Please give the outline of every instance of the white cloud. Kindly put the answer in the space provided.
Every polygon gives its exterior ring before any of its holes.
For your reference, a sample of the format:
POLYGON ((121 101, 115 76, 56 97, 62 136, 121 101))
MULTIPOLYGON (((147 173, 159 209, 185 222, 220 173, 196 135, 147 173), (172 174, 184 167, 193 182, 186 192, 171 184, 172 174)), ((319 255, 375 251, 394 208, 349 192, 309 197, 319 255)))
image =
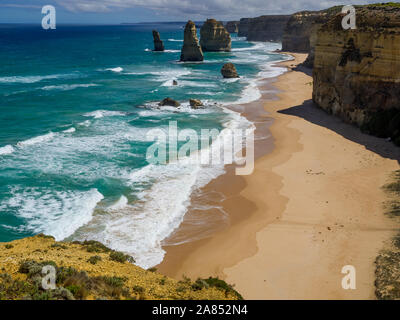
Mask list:
MULTIPOLYGON (((56 0, 58 4, 73 12, 104 12, 120 10, 128 8, 142 7, 153 10, 163 15, 185 19, 192 18, 190 19, 213 17, 222 19, 229 18, 251 17, 266 14, 289 14, 297 11, 306 10, 317 10, 327 8, 331 6, 345 4, 341 1, 333 0, 295 0, 280 0, 278 1, 272 0, 177 0, 56 0)), ((352 0, 352 4, 358 4, 373 3, 377 0, 352 0)))

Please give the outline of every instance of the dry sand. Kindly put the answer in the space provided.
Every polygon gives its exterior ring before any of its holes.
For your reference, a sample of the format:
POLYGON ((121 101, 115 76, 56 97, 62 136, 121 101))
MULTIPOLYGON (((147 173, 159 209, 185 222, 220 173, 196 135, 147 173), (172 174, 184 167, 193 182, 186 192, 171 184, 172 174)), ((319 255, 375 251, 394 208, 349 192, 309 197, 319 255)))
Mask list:
POLYGON ((209 227, 215 231, 209 238, 176 246, 166 246, 167 253, 164 261, 159 267, 160 272, 178 278, 184 275, 191 277, 219 276, 236 285, 236 289, 247 299, 374 299, 374 261, 378 252, 400 226, 385 216, 382 205, 386 198, 381 188, 388 180, 390 173, 399 169, 400 151, 389 142, 363 134, 357 129, 315 107, 312 102, 312 77, 293 68, 305 59, 307 55, 293 54, 295 60, 281 63, 291 70, 279 77, 272 85, 279 90, 278 99, 270 99, 263 105, 270 117, 258 112, 258 119, 270 124, 267 128, 261 126, 260 131, 270 131, 273 137, 273 149, 270 138, 256 145, 259 154, 253 175, 243 177, 235 176, 232 168, 228 168, 228 173, 211 182, 206 188, 224 196, 220 203, 230 219, 220 228, 209 227), (344 290, 340 284, 344 275, 340 272, 345 264, 356 267, 356 290, 344 290))

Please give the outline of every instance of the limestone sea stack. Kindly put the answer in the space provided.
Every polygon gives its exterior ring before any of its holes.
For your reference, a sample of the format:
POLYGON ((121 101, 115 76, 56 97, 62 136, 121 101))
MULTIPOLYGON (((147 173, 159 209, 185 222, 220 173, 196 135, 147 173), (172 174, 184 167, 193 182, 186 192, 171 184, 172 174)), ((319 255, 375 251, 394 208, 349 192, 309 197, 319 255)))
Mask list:
POLYGON ((186 25, 184 32, 184 43, 182 48, 181 53, 180 61, 203 61, 204 59, 203 52, 200 46, 198 41, 196 28, 194 22, 189 20, 186 25))
POLYGON ((154 47, 154 51, 164 51, 164 46, 163 42, 160 38, 160 35, 158 31, 154 30, 151 32, 153 33, 154 47))
POLYGON ((221 74, 222 74, 224 78, 239 78, 239 76, 237 72, 236 68, 233 63, 225 63, 221 70, 221 74))
POLYGON ((200 31, 201 38, 200 39, 200 44, 202 48, 203 52, 212 52, 225 51, 227 52, 231 50, 231 39, 230 34, 225 28, 222 23, 213 19, 207 19, 203 25, 200 31))

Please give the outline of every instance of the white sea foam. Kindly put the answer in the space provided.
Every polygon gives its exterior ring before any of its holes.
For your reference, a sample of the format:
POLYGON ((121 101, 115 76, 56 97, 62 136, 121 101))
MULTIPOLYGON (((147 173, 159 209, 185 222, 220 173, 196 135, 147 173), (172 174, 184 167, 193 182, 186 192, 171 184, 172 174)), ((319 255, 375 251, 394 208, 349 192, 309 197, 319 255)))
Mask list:
POLYGON ((119 200, 107 209, 113 211, 120 210, 126 207, 128 203, 128 199, 123 195, 122 195, 119 200))
POLYGON ((233 52, 250 51, 253 51, 262 49, 266 49, 266 45, 265 44, 260 42, 261 43, 253 43, 253 46, 249 47, 239 48, 234 48, 230 50, 233 52))
MULTIPOLYGON (((145 268, 151 267, 161 262, 165 253, 162 248, 163 240, 169 236, 181 223, 190 202, 190 196, 193 190, 203 186, 216 177, 224 172, 224 164, 209 166, 200 165, 199 159, 217 153, 223 153, 228 146, 224 144, 226 134, 230 133, 229 129, 248 128, 253 125, 234 111, 224 110, 227 114, 227 121, 224 129, 210 148, 199 151, 200 156, 196 158, 196 154, 171 162, 166 165, 155 165, 151 164, 136 170, 127 175, 127 185, 133 187, 140 185, 152 185, 142 191, 138 201, 131 205, 127 203, 126 197, 122 197, 106 211, 113 211, 111 215, 95 215, 90 223, 81 229, 79 233, 75 235, 78 239, 92 239, 102 241, 111 248, 125 252, 133 256, 137 264, 145 268)), ((211 112, 208 108, 196 110, 191 109, 187 102, 180 107, 186 112, 211 112)), ((143 110, 141 116, 148 115, 157 115, 159 111, 165 112, 170 107, 166 107, 162 110, 154 110, 154 114, 149 110, 143 110)), ((138 140, 138 133, 131 132, 133 138, 138 140)), ((141 128, 141 133, 145 134, 145 129, 141 128)), ((171 107, 171 111, 176 111, 177 108, 171 107)), ((159 128, 165 131, 169 128, 159 128)))
POLYGON ((11 197, 3 201, 0 206, 4 210, 10 211, 14 212, 17 217, 24 219, 25 222, 22 228, 26 231, 37 233, 42 232, 54 236, 58 241, 66 238, 74 233, 74 231, 91 220, 93 212, 98 202, 103 199, 103 195, 96 190, 98 189, 93 189, 86 191, 56 191, 45 188, 28 188, 16 187, 11 190, 11 197))
POLYGON ((171 53, 176 53, 181 52, 181 50, 167 49, 168 50, 164 50, 164 52, 171 53))
POLYGON ((63 131, 65 133, 73 133, 77 130, 73 127, 70 128, 63 131))
MULTIPOLYGON (((45 152, 27 153, 30 149, 26 147, 24 158, 32 160, 31 166, 46 173, 56 173, 63 169, 63 174, 79 177, 83 175, 93 180, 106 177, 126 180, 127 185, 135 189, 135 194, 140 200, 130 205, 124 195, 114 204, 106 209, 106 214, 93 215, 94 208, 103 197, 96 189, 83 192, 75 192, 34 189, 12 192, 12 198, 1 204, 0 207, 8 206, 17 210, 19 216, 26 219, 28 229, 52 234, 61 239, 74 233, 80 227, 82 239, 90 238, 104 242, 112 248, 131 254, 140 266, 147 268, 155 265, 162 261, 164 254, 162 247, 163 242, 181 223, 190 202, 190 196, 193 190, 202 186, 224 172, 224 165, 206 166, 183 159, 163 166, 149 165, 133 172, 124 171, 111 161, 99 163, 81 163, 77 161, 71 161, 71 166, 62 166, 59 159, 74 159, 82 152, 89 153, 101 157, 132 152, 126 142, 133 141, 147 141, 146 134, 149 128, 138 128, 118 119, 100 119, 104 117, 127 114, 119 111, 98 110, 85 115, 101 120, 91 121, 87 120, 79 125, 92 125, 97 135, 79 137, 75 135, 59 134, 47 141, 45 152), (138 193, 136 188, 143 185, 148 186, 138 193)), ((219 152, 227 147, 224 143, 224 136, 228 133, 228 129, 255 127, 237 113, 225 109, 228 119, 221 133, 209 149, 201 151, 202 155, 219 152)), ((158 109, 146 109, 139 112, 140 117, 164 115, 179 112, 185 112, 193 116, 203 113, 213 112, 212 104, 203 109, 193 110, 186 101, 180 108, 170 107, 158 107, 156 102, 151 106, 158 109)), ((248 86, 244 89, 241 103, 259 98, 260 92, 256 93, 257 80, 241 78, 240 81, 248 82, 248 86)), ((175 70, 163 70, 137 74, 149 74, 162 83, 173 80, 175 70)), ((259 77, 269 76, 278 71, 268 65, 260 72, 259 77)), ((197 83, 186 78, 177 82, 185 86, 190 82, 197 83)), ((260 57, 255 63, 266 63, 260 57)), ((187 76, 191 70, 185 71, 187 76)))
POLYGON ((246 37, 233 37, 232 36, 231 41, 245 41, 246 39, 246 37))
POLYGON ((28 139, 24 141, 18 142, 17 145, 19 147, 25 147, 41 143, 46 142, 52 139, 55 135, 53 132, 49 132, 48 134, 43 135, 28 139))
POLYGON ((49 75, 37 76, 39 75, 31 76, 18 76, 0 77, 0 83, 32 83, 39 82, 43 80, 53 79, 71 76, 70 74, 52 74, 54 75, 49 75))
POLYGON ((82 126, 86 127, 90 126, 91 123, 90 120, 86 120, 77 124, 80 126, 82 126))
POLYGON ((168 39, 168 41, 173 42, 183 42, 183 40, 175 39, 168 39))
POLYGON ((173 113, 177 113, 200 114, 205 114, 221 111, 216 109, 216 104, 206 99, 201 100, 205 108, 199 108, 195 109, 191 107, 189 102, 185 101, 186 102, 181 102, 179 107, 169 106, 159 106, 157 102, 148 103, 144 106, 149 109, 138 112, 140 117, 145 117, 160 116, 173 113))
POLYGON ((88 117, 92 117, 96 119, 112 116, 125 116, 126 114, 125 112, 117 111, 101 110, 97 110, 92 112, 84 114, 84 116, 88 117))
POLYGON ((45 86, 40 89, 44 90, 48 90, 46 91, 53 90, 57 90, 66 91, 73 90, 77 88, 85 88, 98 86, 98 84, 95 84, 91 83, 89 84, 71 84, 55 85, 45 86))
POLYGON ((13 153, 15 151, 14 147, 10 145, 7 145, 3 147, 0 147, 0 155, 7 155, 13 153))
POLYGON ((121 67, 117 67, 113 68, 107 68, 106 71, 110 71, 118 73, 122 72, 124 69, 121 67))

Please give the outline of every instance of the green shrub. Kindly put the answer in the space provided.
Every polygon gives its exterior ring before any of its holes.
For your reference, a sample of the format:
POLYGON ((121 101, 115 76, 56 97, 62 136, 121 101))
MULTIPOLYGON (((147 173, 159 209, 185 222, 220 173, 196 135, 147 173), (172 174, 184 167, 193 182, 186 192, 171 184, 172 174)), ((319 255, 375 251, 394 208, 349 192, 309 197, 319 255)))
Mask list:
POLYGON ((124 278, 114 276, 110 277, 111 276, 103 276, 101 279, 108 285, 114 287, 122 287, 124 283, 127 280, 124 278))
POLYGON ((43 234, 44 233, 40 233, 35 236, 47 239, 51 239, 55 240, 56 239, 52 236, 43 234))
POLYGON ((143 287, 136 285, 132 288, 133 292, 134 292, 138 294, 142 294, 146 291, 145 290, 143 287))
POLYGON ((86 240, 81 244, 86 247, 87 252, 88 252, 107 253, 111 251, 111 249, 107 247, 103 244, 97 241, 91 240, 86 240))
POLYGON ((239 300, 243 300, 243 298, 237 291, 232 288, 234 287, 228 284, 224 281, 218 278, 214 278, 210 277, 207 279, 202 279, 198 278, 194 284, 193 283, 192 288, 195 290, 200 290, 204 288, 213 287, 217 288, 223 291, 225 291, 226 294, 230 293, 236 296, 239 300))
POLYGON ((122 263, 126 262, 127 261, 131 263, 135 263, 135 260, 130 256, 118 251, 111 251, 109 256, 111 260, 116 261, 122 263))
POLYGON ((87 261, 90 263, 94 265, 98 263, 97 262, 101 261, 102 259, 101 257, 96 255, 97 256, 94 256, 90 257, 87 261))
POLYGON ((59 243, 55 243, 51 245, 51 249, 52 248, 67 249, 68 247, 62 244, 59 243))
POLYGON ((13 245, 11 244, 6 244, 5 247, 6 249, 10 249, 13 248, 13 245))

